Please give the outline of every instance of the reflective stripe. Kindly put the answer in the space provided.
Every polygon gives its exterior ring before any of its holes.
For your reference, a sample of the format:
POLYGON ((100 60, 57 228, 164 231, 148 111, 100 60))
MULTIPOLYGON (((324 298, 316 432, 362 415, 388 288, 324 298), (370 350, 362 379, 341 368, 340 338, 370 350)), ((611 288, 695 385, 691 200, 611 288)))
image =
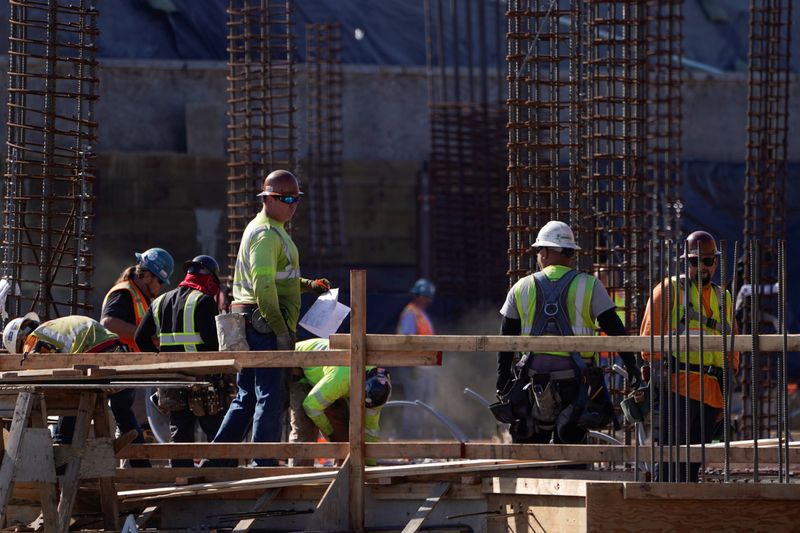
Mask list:
MULTIPOLYGON (((583 336, 592 336, 596 334, 591 315, 591 300, 595 285, 594 280, 588 274, 579 273, 567 289, 567 301, 572 304, 567 310, 569 320, 574 335, 583 336)), ((535 321, 536 305, 536 286, 533 274, 529 275, 517 282, 512 289, 521 321, 521 334, 525 336, 530 335, 535 321)), ((581 352, 581 357, 592 360, 595 356, 595 352, 581 352)), ((545 351, 546 354, 569 356, 568 352, 557 352, 545 351)))
MULTIPOLYGON (((684 314, 682 285, 683 279, 673 276, 669 281, 671 285, 670 290, 673 294, 672 302, 676 302, 671 310, 673 323, 676 327, 674 333, 680 331, 685 343, 685 322, 678 323, 679 318, 686 318, 684 314)), ((701 359, 701 352, 691 351, 689 355, 689 363, 696 365, 711 365, 721 368, 723 364, 723 352, 705 351, 701 359)), ((711 318, 720 323, 722 314, 720 297, 724 292, 718 286, 712 285, 709 301, 712 312, 710 317, 703 312, 703 319, 711 318)), ((691 346, 697 346, 699 334, 696 332, 701 328, 700 315, 698 311, 688 315, 690 331, 696 331, 692 336, 691 346)), ((691 306, 695 310, 700 309, 702 302, 700 292, 695 284, 691 282, 688 296, 691 306)), ((723 296, 726 298, 729 315, 727 319, 731 324, 733 310, 729 293, 726 289, 723 296)), ((704 335, 721 335, 720 331, 711 328, 703 323, 702 327, 704 335)), ((685 351, 676 355, 682 363, 686 362, 685 351)))
POLYGON ((311 396, 314 401, 316 402, 316 406, 320 406, 323 410, 329 406, 333 403, 323 396, 320 390, 315 390, 311 396))
POLYGON ((300 268, 293 268, 292 263, 292 258, 290 248, 288 243, 284 238, 280 231, 276 228, 269 228, 276 232, 281 242, 284 253, 287 259, 287 267, 281 272, 277 272, 275 276, 278 280, 292 279, 300 277, 300 268))
POLYGON ((162 332, 160 314, 162 310, 161 301, 165 295, 158 298, 153 302, 154 312, 154 319, 157 327, 160 346, 182 346, 185 352, 197 352, 197 345, 204 343, 203 338, 196 332, 195 325, 195 312, 198 302, 204 294, 200 291, 192 289, 186 299, 183 310, 183 332, 162 332))
POLYGON ((64 353, 71 353, 72 347, 78 335, 89 328, 89 325, 81 325, 71 330, 66 335, 49 327, 46 324, 38 327, 36 333, 49 337, 59 343, 63 348, 64 353))

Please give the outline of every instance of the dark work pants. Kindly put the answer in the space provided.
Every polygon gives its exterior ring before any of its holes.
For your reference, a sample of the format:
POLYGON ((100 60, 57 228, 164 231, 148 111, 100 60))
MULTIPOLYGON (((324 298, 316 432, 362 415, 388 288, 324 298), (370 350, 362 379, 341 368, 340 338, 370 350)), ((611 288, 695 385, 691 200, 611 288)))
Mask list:
MULTIPOLYGON (((659 416, 659 429, 656 442, 673 445, 677 444, 686 446, 686 396, 678 396, 678 420, 676 425, 675 415, 670 416, 671 408, 675 403, 675 392, 670 391, 669 396, 669 401, 665 400, 659 416)), ((701 424, 705 423, 705 443, 710 443, 714 436, 717 423, 717 418, 721 412, 720 408, 712 407, 695 400, 689 399, 688 404, 689 432, 689 444, 701 444, 701 424)), ((663 481, 676 480, 675 470, 676 466, 674 461, 672 467, 672 477, 668 475, 670 463, 657 463, 654 474, 654 481, 663 481)), ((701 463, 692 459, 700 459, 700 451, 691 451, 689 467, 689 481, 695 482, 699 480, 699 471, 701 463)), ((678 469, 677 481, 687 481, 686 463, 682 462, 677 465, 678 469)), ((665 448, 663 456, 668 457, 669 452, 665 448)))
MULTIPOLYGON (((121 434, 124 434, 131 430, 137 430, 137 436, 133 443, 140 444, 145 442, 142 429, 133 411, 133 406, 135 398, 135 389, 124 389, 109 396, 111 409, 121 434)), ((76 420, 75 416, 64 416, 59 421, 54 439, 56 443, 70 444, 73 438, 76 420)), ((144 468, 152 466, 148 459, 130 459, 130 465, 135 468, 144 468)))
MULTIPOLYGON (((170 412, 170 420, 171 442, 178 443, 190 443, 195 442, 195 429, 196 423, 199 423, 200 427, 204 433, 208 442, 213 440, 222 422, 225 412, 221 411, 215 415, 205 416, 197 416, 189 409, 170 412)), ((169 466, 176 467, 194 467, 193 459, 172 459, 169 466)))

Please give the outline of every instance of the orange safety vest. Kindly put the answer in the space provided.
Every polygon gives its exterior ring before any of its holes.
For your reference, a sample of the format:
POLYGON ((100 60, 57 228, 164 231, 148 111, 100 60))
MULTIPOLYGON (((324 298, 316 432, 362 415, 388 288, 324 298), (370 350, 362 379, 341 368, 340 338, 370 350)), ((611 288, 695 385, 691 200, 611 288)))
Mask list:
POLYGON ((434 333, 433 326, 425 313, 412 302, 409 302, 402 311, 401 316, 405 315, 407 313, 412 313, 415 320, 417 335, 433 335, 434 333))
MULTIPOLYGON (((127 290, 131 295, 133 303, 135 320, 135 325, 138 326, 147 311, 149 307, 149 302, 136 285, 130 281, 123 281, 113 286, 106 295, 103 302, 103 309, 109 297, 115 292, 122 290, 127 290)), ((131 351, 139 352, 140 350, 133 338, 124 337, 120 335, 120 340, 129 347, 131 351)))

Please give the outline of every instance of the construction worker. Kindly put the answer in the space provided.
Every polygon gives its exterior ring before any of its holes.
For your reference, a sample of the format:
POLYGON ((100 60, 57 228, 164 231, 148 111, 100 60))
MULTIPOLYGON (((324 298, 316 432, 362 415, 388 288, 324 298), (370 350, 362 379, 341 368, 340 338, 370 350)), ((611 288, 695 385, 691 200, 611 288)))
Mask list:
MULTIPOLYGON (((692 335, 698 335, 701 327, 704 335, 722 335, 722 298, 726 298, 728 331, 736 332, 730 293, 712 282, 717 266, 720 253, 713 236, 704 231, 695 231, 688 236, 686 243, 688 262, 688 282, 683 275, 664 280, 655 287, 651 298, 647 304, 640 330, 641 336, 658 335, 669 332, 670 317, 674 333, 685 334, 685 319, 689 318, 689 329, 692 335), (662 306, 666 307, 665 290, 671 291, 669 315, 661 316, 662 306), (697 288, 698 272, 701 280, 702 292, 697 288), (702 327, 700 308, 700 293, 702 293, 702 327), (689 307, 684 306, 684 289, 689 307)), ((722 377, 723 353, 705 351, 702 357, 704 398, 704 404, 700 403, 700 375, 701 353, 693 351, 689 353, 688 369, 689 373, 688 415, 690 424, 688 441, 693 444, 701 442, 701 425, 705 426, 706 442, 711 442, 723 405, 723 399, 720 384, 722 377)), ((685 374, 687 368, 685 351, 674 357, 672 364, 673 374, 666 379, 670 379, 670 388, 674 394, 675 369, 679 366, 681 371, 678 383, 680 423, 675 424, 677 443, 686 444, 684 413, 687 408, 685 374)), ((660 410, 661 418, 657 425, 664 431, 656 437, 663 443, 676 444, 675 438, 668 434, 667 423, 670 407, 675 408, 671 394, 660 410)), ((690 463, 690 481, 697 481, 700 463, 690 463)), ((655 477, 667 478, 666 465, 660 465, 655 477)), ((733 353, 732 360, 734 372, 738 371, 739 353, 733 353)), ((679 468, 680 481, 686 481, 686 467, 679 468)), ((651 361, 650 353, 643 353, 643 360, 651 361)), ((661 360, 660 354, 654 353, 652 359, 661 360)), ((666 370, 666 362, 662 362, 662 368, 666 370)), ((699 342, 695 338, 694 347, 699 342)))
MULTIPOLYGON (((511 423, 510 432, 515 443, 559 443, 584 443, 587 430, 610 423, 613 419, 613 411, 594 352, 543 352, 523 354, 516 362, 514 352, 498 353, 497 388, 501 412, 493 411, 498 420, 511 423)), ((532 247, 536 252, 540 271, 522 278, 512 287, 500 312, 503 316, 501 335, 577 335, 586 336, 595 334, 595 321, 608 336, 626 335, 626 331, 603 284, 593 276, 574 270, 571 265, 576 251, 580 249, 569 226, 561 221, 550 221, 541 228, 532 247)), ((621 356, 634 384, 639 384, 640 374, 633 353, 621 352, 621 356)))
MULTIPOLYGON (((348 401, 350 390, 350 368, 346 366, 319 366, 303 368, 304 381, 308 383, 309 391, 301 402, 307 419, 311 423, 292 433, 290 442, 314 442, 319 432, 331 442, 347 442, 349 438, 349 412, 348 401)), ((365 442, 377 442, 380 414, 383 406, 388 400, 391 393, 391 382, 389 376, 384 369, 368 366, 366 378, 365 393, 366 410, 365 419, 365 442)), ((312 339, 296 343, 296 351, 313 351, 329 349, 329 341, 324 339, 312 339)), ((374 464, 374 460, 368 460, 368 464, 374 464)))
MULTIPOLYGON (((136 330, 151 302, 159 293, 163 285, 168 285, 174 266, 174 260, 168 252, 160 248, 151 248, 142 253, 135 253, 137 264, 125 269, 107 294, 103 302, 100 324, 119 336, 121 341, 128 346, 129 351, 141 351, 134 340, 136 330)), ((124 389, 110 396, 111 405, 119 426, 125 430, 135 429, 138 435, 133 443, 144 443, 144 436, 133 409, 136 396, 136 389, 124 389)), ((131 465, 135 467, 149 467, 151 463, 147 460, 130 460, 131 465)))
MULTIPOLYGON (((290 171, 276 170, 265 178, 262 192, 257 195, 262 198, 262 209, 244 230, 237 257, 233 283, 233 300, 230 311, 245 314, 247 341, 251 350, 294 350, 301 292, 324 293, 330 289, 330 283, 326 279, 309 280, 300 277, 298 250, 283 225, 294 217, 302 193, 297 179, 290 171)), ((281 424, 287 400, 287 391, 284 368, 245 368, 237 376, 238 393, 231 405, 213 442, 240 442, 251 427, 253 442, 279 442, 281 437, 281 424)), ((210 460, 204 466, 236 466, 236 460, 210 460)), ((255 459, 256 466, 273 466, 278 463, 273 459, 255 459)))
MULTIPOLYGON (((397 326, 397 333, 403 335, 431 335, 435 334, 432 322, 426 311, 433 303, 436 292, 436 286, 428 279, 422 278, 416 281, 409 291, 413 297, 403 309, 400 314, 397 326)), ((392 370, 396 385, 400 384, 403 399, 410 401, 417 400, 430 403, 434 392, 435 369, 428 367, 399 367, 392 370)), ((417 413, 411 410, 404 410, 402 419, 403 435, 408 438, 420 438, 424 436, 423 429, 418 423, 417 413)))
MULTIPOLYGON (((3 344, 10 354, 47 353, 94 353, 127 352, 127 346, 113 333, 91 318, 76 315, 62 317, 42 323, 36 313, 31 312, 22 317, 16 318, 8 322, 3 331, 3 344)), ((75 424, 75 416, 60 418, 54 440, 59 443, 71 443, 75 424)), ((119 416, 114 412, 116 420, 125 420, 124 413, 119 416)), ((120 426, 120 431, 124 433, 131 429, 120 426)), ((112 411, 120 405, 111 403, 112 411)))
MULTIPOLYGON (((207 255, 200 255, 184 263, 185 277, 178 287, 156 298, 145 314, 136 331, 135 342, 143 351, 178 352, 219 351, 215 320, 218 313, 216 298, 220 291, 219 266, 215 259, 207 255)), ((188 389, 172 389, 158 388, 158 408, 169 413, 172 442, 186 443, 195 442, 195 425, 199 424, 208 441, 212 441, 222 422, 227 398, 232 389, 226 386, 227 380, 222 376, 209 376, 205 378, 212 386, 199 386, 188 389)), ((190 459, 173 459, 170 465, 174 467, 192 467, 194 462, 190 459)))

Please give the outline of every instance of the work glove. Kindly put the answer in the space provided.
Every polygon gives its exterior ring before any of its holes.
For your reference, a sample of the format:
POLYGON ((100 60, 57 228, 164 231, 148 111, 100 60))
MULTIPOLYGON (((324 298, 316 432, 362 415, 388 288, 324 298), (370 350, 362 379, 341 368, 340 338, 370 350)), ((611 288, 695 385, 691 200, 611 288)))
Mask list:
POLYGON ((310 286, 310 291, 318 295, 320 295, 330 290, 331 289, 331 285, 330 281, 324 278, 312 280, 310 286))
POLYGON ((283 333, 277 334, 277 350, 289 350, 294 351, 295 347, 295 340, 294 335, 291 331, 287 331, 283 333))

